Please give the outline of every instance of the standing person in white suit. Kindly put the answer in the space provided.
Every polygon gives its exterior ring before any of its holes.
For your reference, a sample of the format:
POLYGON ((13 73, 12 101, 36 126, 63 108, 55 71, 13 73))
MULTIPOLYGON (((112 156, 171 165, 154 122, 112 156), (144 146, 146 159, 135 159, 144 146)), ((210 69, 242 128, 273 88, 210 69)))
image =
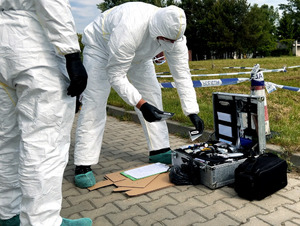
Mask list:
POLYGON ((189 117, 197 129, 202 132, 204 127, 203 122, 198 115, 199 109, 191 77, 188 61, 188 51, 184 34, 186 26, 186 18, 183 10, 175 6, 160 8, 153 5, 140 2, 128 2, 101 13, 94 21, 85 28, 83 36, 84 50, 84 64, 87 69, 89 76, 87 87, 83 94, 82 107, 79 117, 76 134, 75 157, 75 184, 79 187, 85 188, 95 184, 95 178, 90 166, 98 163, 106 119, 106 106, 111 87, 120 95, 124 101, 130 105, 134 106, 144 130, 148 145, 150 162, 156 162, 171 163, 171 153, 166 121, 159 121, 161 118, 155 114, 163 109, 162 102, 161 89, 156 76, 152 58, 163 51, 165 55, 176 85, 184 114, 189 117))
POLYGON ((70 134, 75 112, 75 96, 80 95, 87 85, 87 74, 80 58, 80 50, 77 36, 68 0, 0 0, 0 7, 0 159, 0 226, 89 226, 93 224, 90 218, 84 218, 73 220, 62 218, 60 214, 62 199, 62 182, 64 170, 68 160, 68 152, 70 144, 70 134))

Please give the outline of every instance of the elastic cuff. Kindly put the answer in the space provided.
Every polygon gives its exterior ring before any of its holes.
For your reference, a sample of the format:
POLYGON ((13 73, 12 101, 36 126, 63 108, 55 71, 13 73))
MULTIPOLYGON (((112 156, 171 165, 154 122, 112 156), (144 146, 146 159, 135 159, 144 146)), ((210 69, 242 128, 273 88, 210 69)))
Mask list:
POLYGON ((171 150, 169 146, 168 148, 158 149, 160 150, 154 150, 149 152, 149 156, 151 156, 159 154, 165 153, 171 150))
POLYGON ((92 171, 91 166, 89 165, 85 166, 83 165, 79 165, 81 166, 76 166, 75 169, 75 175, 84 174, 90 171, 92 171))
POLYGON ((142 99, 137 103, 136 107, 139 109, 140 109, 142 105, 146 103, 147 102, 143 99, 142 99))
POLYGON ((67 60, 72 59, 78 59, 79 58, 80 60, 80 52, 76 52, 74 53, 66 54, 65 57, 67 60))

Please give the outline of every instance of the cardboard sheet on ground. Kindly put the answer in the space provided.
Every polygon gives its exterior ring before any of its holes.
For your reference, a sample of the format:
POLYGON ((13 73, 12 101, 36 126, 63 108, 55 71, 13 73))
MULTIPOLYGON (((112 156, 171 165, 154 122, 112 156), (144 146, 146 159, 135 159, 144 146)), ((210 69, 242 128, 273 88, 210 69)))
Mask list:
POLYGON ((125 193, 129 196, 135 196, 158 190, 159 190, 163 188, 174 186, 174 184, 169 181, 169 173, 161 173, 163 174, 159 174, 157 178, 156 178, 144 188, 135 188, 126 192, 125 193))
POLYGON ((125 171, 118 171, 118 172, 107 174, 105 176, 105 180, 103 181, 98 182, 93 186, 88 188, 89 192, 90 191, 98 189, 112 185, 116 186, 118 188, 113 189, 113 192, 124 192, 129 196, 135 196, 147 193, 172 186, 174 186, 174 184, 169 181, 169 172, 166 172, 149 176, 148 177, 137 180, 132 180, 129 178, 120 173, 125 171))
POLYGON ((132 181, 132 180, 125 179, 125 180, 120 181, 113 183, 118 187, 132 187, 143 188, 149 184, 153 180, 159 175, 157 174, 149 177, 148 177, 137 180, 132 181))

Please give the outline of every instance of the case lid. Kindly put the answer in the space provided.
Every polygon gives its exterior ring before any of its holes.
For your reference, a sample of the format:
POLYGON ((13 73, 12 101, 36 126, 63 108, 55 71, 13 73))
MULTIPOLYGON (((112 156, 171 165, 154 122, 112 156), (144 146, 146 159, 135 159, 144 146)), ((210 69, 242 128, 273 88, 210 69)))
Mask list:
POLYGON ((258 154, 264 152, 266 144, 265 137, 265 128, 264 101, 264 97, 262 96, 239 94, 215 92, 213 95, 213 103, 214 123, 215 135, 218 140, 237 146, 237 148, 246 147, 254 147, 256 144, 258 147, 258 154))

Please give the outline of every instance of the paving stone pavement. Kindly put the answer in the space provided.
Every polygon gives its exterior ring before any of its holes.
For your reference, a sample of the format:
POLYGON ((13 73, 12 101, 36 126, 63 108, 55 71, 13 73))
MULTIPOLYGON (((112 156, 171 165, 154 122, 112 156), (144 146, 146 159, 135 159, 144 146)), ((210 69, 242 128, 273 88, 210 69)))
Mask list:
MULTIPOLYGON (((150 225, 154 226, 167 225, 175 226, 198 225, 218 226, 233 225, 257 226, 274 225, 281 225, 291 226, 300 225, 300 174, 288 173, 288 185, 276 193, 260 201, 249 201, 239 198, 233 188, 228 186, 212 190, 202 185, 192 186, 174 186, 135 197, 130 197, 123 193, 112 191, 114 187, 110 186, 92 191, 75 187, 74 182, 74 171, 73 158, 76 121, 75 119, 72 134, 72 139, 68 164, 65 171, 63 183, 63 199, 61 215, 66 218, 74 218, 88 217, 93 220, 93 226, 100 226, 121 225, 128 226, 141 225, 145 226, 150 225)), ((148 155, 146 141, 144 137, 141 125, 133 122, 123 121, 108 115, 100 159, 97 165, 92 166, 97 181, 104 180, 105 174, 140 166, 148 163, 148 155)), ((191 141, 170 134, 170 141, 172 149, 188 144, 191 141)))

